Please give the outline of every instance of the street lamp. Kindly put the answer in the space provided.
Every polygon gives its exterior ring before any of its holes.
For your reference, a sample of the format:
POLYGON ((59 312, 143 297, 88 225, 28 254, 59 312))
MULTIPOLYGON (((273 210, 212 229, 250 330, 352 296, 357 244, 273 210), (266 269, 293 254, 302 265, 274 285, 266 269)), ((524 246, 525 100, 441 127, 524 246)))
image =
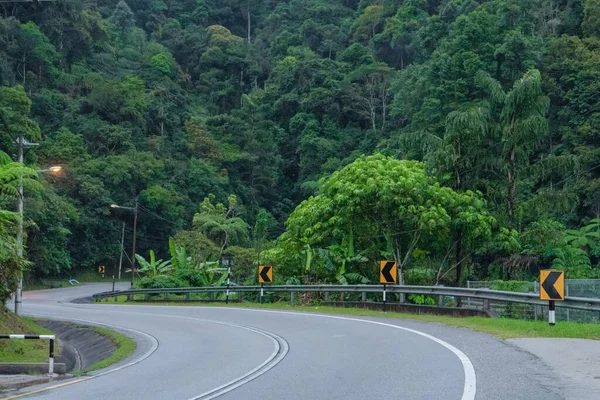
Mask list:
POLYGON ((60 174, 62 170, 62 166, 53 166, 47 169, 38 170, 35 172, 42 173, 51 173, 55 175, 56 175, 60 174))
POLYGON ((137 200, 134 207, 128 207, 120 206, 116 204, 111 204, 110 208, 117 209, 123 209, 133 211, 134 215, 133 227, 132 250, 132 255, 131 260, 132 264, 131 287, 132 289, 134 282, 135 264, 136 260, 135 256, 136 252, 136 237, 137 223, 138 209, 138 205, 137 200))
MULTIPOLYGON (((19 217, 17 235, 17 254, 19 258, 23 256, 24 212, 24 197, 23 178, 21 174, 19 178, 18 193, 18 210, 19 217)), ((26 140, 23 136, 19 136, 16 140, 17 148, 17 162, 24 165, 24 156, 25 150, 40 145, 37 143, 32 143, 26 140)), ((17 290, 15 294, 15 314, 20 316, 22 304, 23 276, 21 272, 17 290)), ((62 170, 62 166, 53 166, 48 169, 36 171, 39 173, 44 173, 49 172, 57 175, 62 170)))
MULTIPOLYGON (((17 234, 17 255, 22 258, 23 254, 24 221, 24 195, 23 180, 21 175, 19 182, 18 189, 18 208, 19 218, 17 234)), ((21 272, 17 290, 15 294, 15 314, 21 316, 23 283, 23 277, 21 272)), ((27 142, 23 137, 19 137, 18 142, 18 162, 23 164, 24 149, 37 145, 38 144, 27 142)), ((48 169, 38 170, 35 172, 42 173, 49 173, 58 174, 62 170, 62 166, 53 166, 48 169)))

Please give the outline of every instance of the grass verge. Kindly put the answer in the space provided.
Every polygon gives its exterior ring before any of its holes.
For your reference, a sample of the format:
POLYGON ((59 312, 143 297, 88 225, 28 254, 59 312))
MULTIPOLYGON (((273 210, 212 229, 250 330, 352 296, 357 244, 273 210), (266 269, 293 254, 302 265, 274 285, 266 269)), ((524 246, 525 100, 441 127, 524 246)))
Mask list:
MULTIPOLYGON (((101 282, 104 283, 108 283, 113 281, 112 275, 113 273, 112 269, 107 267, 104 276, 96 271, 87 271, 76 274, 72 277, 82 283, 97 283, 101 282)), ((129 282, 131 278, 131 275, 124 272, 123 271, 121 279, 115 279, 116 282, 129 282)))
POLYGON ((127 336, 115 331, 106 328, 98 327, 93 327, 94 331, 112 341, 116 345, 116 350, 107 358, 87 368, 84 372, 89 372, 105 368, 118 362, 132 354, 135 350, 137 345, 134 340, 127 336))
POLYGON ((459 318, 444 316, 412 314, 376 311, 357 308, 343 308, 324 306, 292 306, 282 303, 259 304, 255 303, 238 303, 228 306, 222 303, 167 302, 126 302, 126 296, 120 296, 116 302, 110 301, 104 304, 155 305, 168 306, 201 306, 224 307, 237 307, 286 310, 304 312, 314 312, 326 314, 402 319, 436 323, 487 333, 503 339, 514 338, 530 338, 535 337, 558 338, 576 338, 600 340, 600 324, 588 324, 558 321, 556 325, 552 327, 546 322, 499 318, 466 317, 459 318))
MULTIPOLYGON (((34 362, 48 362, 49 350, 49 345, 48 340, 32 340, 2 339, 0 342, 0 361, 5 362, 23 363, 34 362)), ((20 317, 5 309, 5 311, 0 313, 0 333, 5 334, 53 334, 52 332, 36 324, 32 319, 25 317, 20 317)), ((57 356, 60 351, 58 344, 54 351, 57 356)))

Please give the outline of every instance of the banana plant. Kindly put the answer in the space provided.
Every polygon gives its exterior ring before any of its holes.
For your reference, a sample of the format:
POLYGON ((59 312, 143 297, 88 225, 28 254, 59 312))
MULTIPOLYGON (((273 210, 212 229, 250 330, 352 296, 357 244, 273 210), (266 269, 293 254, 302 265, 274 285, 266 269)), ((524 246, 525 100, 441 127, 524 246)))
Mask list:
POLYGON ((136 254, 135 256, 141 268, 138 268, 138 272, 145 274, 150 277, 155 277, 160 275, 164 275, 169 272, 172 268, 170 260, 156 260, 155 254, 153 250, 150 250, 150 261, 148 261, 140 255, 136 254))
POLYGON ((347 285, 351 283, 363 284, 367 284, 371 281, 362 274, 355 272, 347 272, 347 265, 352 262, 357 263, 369 261, 362 254, 362 252, 357 255, 353 255, 348 247, 337 245, 333 245, 326 249, 319 249, 319 255, 321 259, 323 259, 328 270, 335 272, 335 278, 338 284, 347 285))
POLYGON ((173 270, 184 270, 193 269, 192 259, 191 256, 188 256, 184 247, 178 247, 175 242, 173 238, 169 238, 169 249, 171 257, 171 264, 173 270))
POLYGON ((217 267, 211 267, 219 263, 215 261, 209 262, 208 261, 200 264, 201 278, 204 286, 213 286, 218 287, 223 285, 227 278, 227 268, 217 267))

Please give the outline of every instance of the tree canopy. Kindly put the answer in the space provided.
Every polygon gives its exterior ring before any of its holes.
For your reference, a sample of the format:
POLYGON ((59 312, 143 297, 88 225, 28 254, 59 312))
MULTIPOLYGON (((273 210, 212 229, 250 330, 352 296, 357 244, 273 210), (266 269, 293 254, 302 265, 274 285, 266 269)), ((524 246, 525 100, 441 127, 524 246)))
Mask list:
MULTIPOLYGON (((40 145, 28 150, 24 163, 35 171, 62 164, 63 175, 31 177, 44 189, 25 197, 26 256, 31 263, 28 277, 62 276, 118 264, 122 223, 129 253, 132 232, 132 213, 109 205, 139 206, 137 253, 165 260, 170 256, 169 236, 200 263, 234 253, 244 265, 294 256, 283 275, 302 280, 308 271, 316 271, 309 279, 347 279, 369 276, 377 257, 398 258, 407 282, 462 284, 465 279, 514 278, 533 279, 539 269, 555 264, 579 277, 598 277, 600 255, 594 246, 572 239, 574 232, 594 232, 600 213, 600 103, 597 96, 600 71, 599 1, 423 0, 389 1, 303 0, 275 1, 221 0, 149 2, 128 0, 84 0, 76 2, 18 2, 0 3, 0 149, 15 161, 18 135, 40 145), (549 252, 550 237, 558 250, 549 252)), ((0 200, 3 212, 16 212, 16 201, 5 195, 0 200)), ((5 233, 14 236, 14 227, 7 221, 5 233)))

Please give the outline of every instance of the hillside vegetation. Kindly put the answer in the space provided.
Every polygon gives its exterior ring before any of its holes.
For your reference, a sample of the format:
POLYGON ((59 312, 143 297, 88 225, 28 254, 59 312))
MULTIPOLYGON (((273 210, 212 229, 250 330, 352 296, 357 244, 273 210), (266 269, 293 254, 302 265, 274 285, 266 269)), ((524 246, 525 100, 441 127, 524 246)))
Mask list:
POLYGON ((235 282, 255 281, 255 264, 267 262, 277 265, 276 279, 283 281, 367 282, 376 280, 376 261, 383 257, 398 259, 406 283, 463 284, 466 279, 533 279, 540 267, 564 268, 570 278, 598 277, 600 238, 600 0, 154 0, 59 0, 52 2, 0 2, 0 147, 8 156, 1 159, 0 284, 3 298, 14 288, 16 274, 27 262, 15 256, 15 189, 18 176, 15 163, 17 135, 41 144, 27 152, 25 173, 32 183, 25 191, 26 255, 30 277, 66 276, 106 265, 110 274, 119 260, 122 222, 125 226, 125 251, 131 255, 132 211, 110 208, 111 203, 130 208, 139 203, 137 247, 146 285, 223 283, 219 259, 233 256, 235 282), (60 176, 34 172, 56 164, 64 166, 60 176))

